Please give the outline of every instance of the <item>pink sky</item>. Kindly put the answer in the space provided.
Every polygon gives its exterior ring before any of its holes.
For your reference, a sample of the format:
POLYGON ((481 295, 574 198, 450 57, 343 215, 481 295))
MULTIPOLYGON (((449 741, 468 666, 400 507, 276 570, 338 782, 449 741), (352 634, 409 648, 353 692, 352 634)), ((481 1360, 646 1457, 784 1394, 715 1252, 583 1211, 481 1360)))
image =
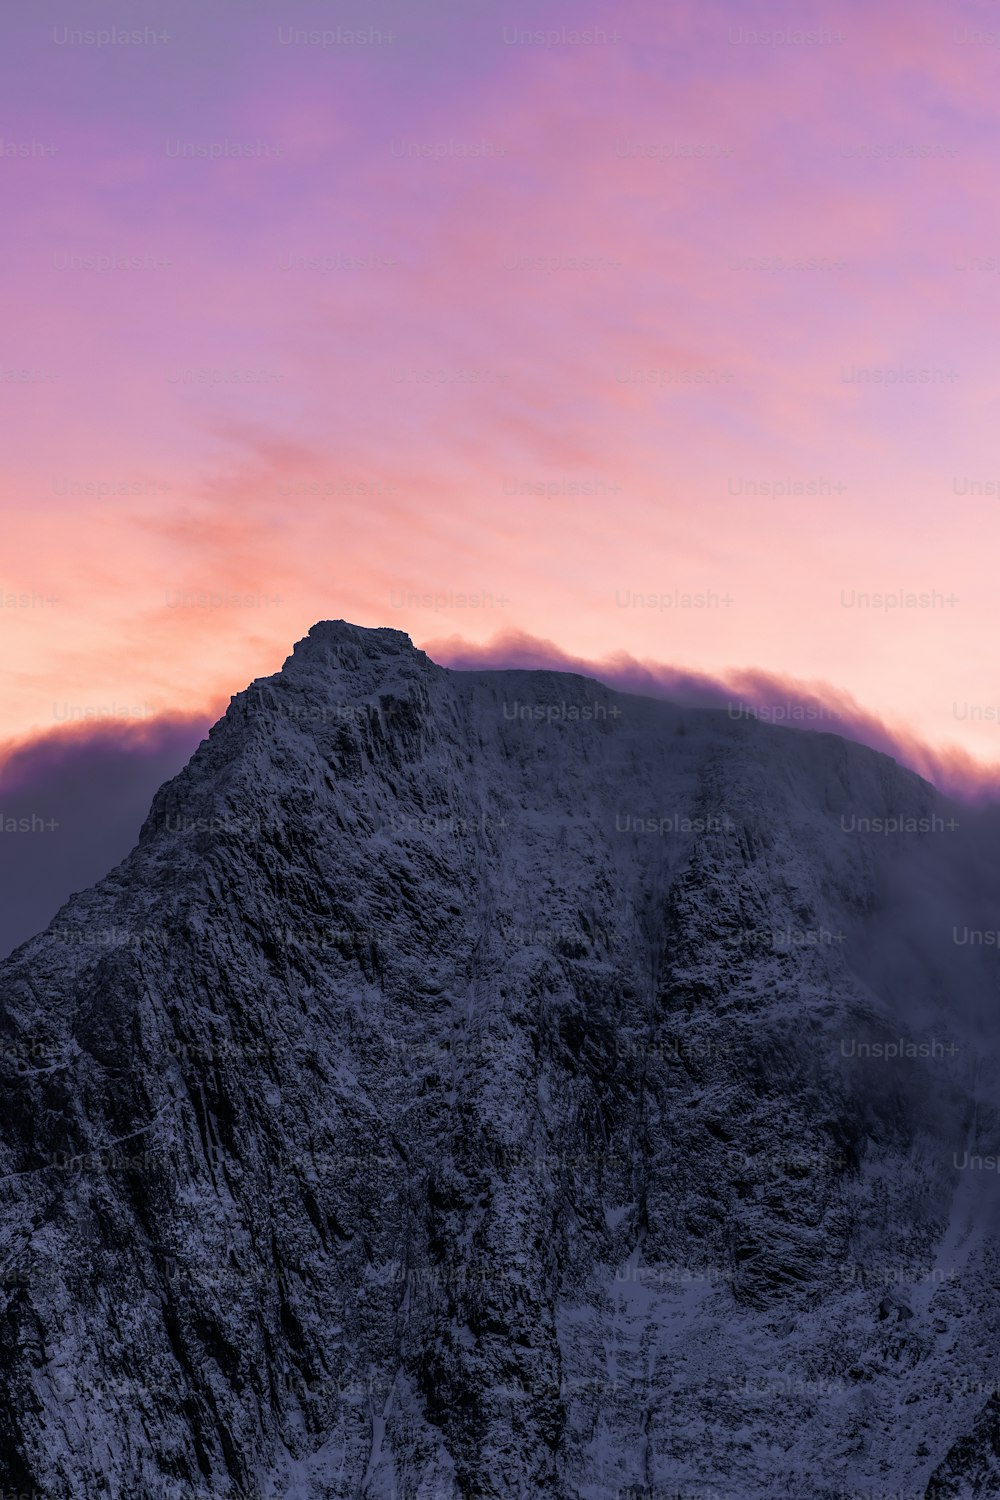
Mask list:
POLYGON ((0 366, 4 740, 22 739, 88 714, 132 719, 213 709, 252 678, 274 671, 313 622, 330 616, 405 629, 421 645, 456 636, 475 646, 517 629, 592 661, 615 653, 709 675, 752 670, 830 687, 928 743, 1000 762, 1000 681, 992 667, 1000 603, 995 577, 1000 504, 996 77, 1000 20, 988 5, 678 5, 446 4, 417 19, 397 0, 378 9, 227 1, 206 17, 188 0, 136 13, 124 0, 72 17, 45 1, 3 19, 1 139, 33 154, 0 155, 5 224, 0 366), (363 46, 283 44, 283 29, 372 25, 395 39, 363 46), (57 41, 65 27, 164 26, 169 41, 101 46, 57 41), (817 42, 746 40, 755 28, 818 28, 817 42), (253 142, 253 159, 195 159, 179 151, 253 142), (85 256, 149 257, 137 268, 92 269, 85 256), (554 45, 506 41, 517 28, 557 30, 554 45), (563 42, 561 28, 603 27, 606 41, 563 42), (866 594, 916 596, 908 607, 860 606, 866 594), (179 378, 200 368, 255 380, 179 378))

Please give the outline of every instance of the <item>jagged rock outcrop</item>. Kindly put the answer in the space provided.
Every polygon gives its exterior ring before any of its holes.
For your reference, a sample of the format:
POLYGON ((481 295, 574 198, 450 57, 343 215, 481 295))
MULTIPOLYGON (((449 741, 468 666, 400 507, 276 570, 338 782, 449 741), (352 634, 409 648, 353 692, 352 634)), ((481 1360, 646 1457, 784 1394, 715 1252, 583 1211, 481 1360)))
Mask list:
POLYGON ((993 814, 954 807, 885 756, 845 742, 619 694, 581 677, 545 672, 446 672, 397 632, 323 622, 277 673, 240 693, 182 774, 159 790, 133 855, 0 968, 0 1487, 51 1497, 315 1497, 321 1500, 460 1500, 551 1496, 566 1500, 749 1500, 781 1493, 824 1500, 883 1490, 945 1497, 995 1495, 1000 1217, 996 1059, 998 832, 993 814))

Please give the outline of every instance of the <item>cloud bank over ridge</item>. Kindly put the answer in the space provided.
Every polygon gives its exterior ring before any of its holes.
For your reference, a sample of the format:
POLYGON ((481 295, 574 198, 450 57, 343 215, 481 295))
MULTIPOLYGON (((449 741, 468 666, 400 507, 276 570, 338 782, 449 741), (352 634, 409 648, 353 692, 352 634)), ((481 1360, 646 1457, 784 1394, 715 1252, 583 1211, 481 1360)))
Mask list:
MULTIPOLYGON (((0 877, 10 895, 0 915, 0 956, 47 925, 70 893, 98 881, 131 850, 156 789, 182 768, 221 711, 218 707, 194 714, 163 716, 138 722, 110 720, 67 726, 0 748, 0 877)), ((802 730, 835 733, 892 756, 951 795, 974 803, 1000 801, 1000 766, 983 766, 959 748, 936 749, 863 708, 848 694, 827 684, 799 682, 747 668, 714 677, 615 652, 599 663, 571 655, 552 642, 514 630, 497 636, 487 645, 474 645, 457 636, 420 643, 434 661, 456 670, 514 669, 564 671, 590 676, 624 692, 637 693, 802 730)))

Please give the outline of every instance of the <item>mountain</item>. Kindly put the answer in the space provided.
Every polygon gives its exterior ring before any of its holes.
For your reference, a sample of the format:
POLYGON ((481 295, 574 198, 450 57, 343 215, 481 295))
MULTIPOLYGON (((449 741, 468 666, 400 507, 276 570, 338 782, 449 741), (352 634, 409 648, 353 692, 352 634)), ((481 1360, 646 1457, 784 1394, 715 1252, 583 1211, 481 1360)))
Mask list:
POLYGON ((160 789, 131 856, 0 967, 0 1489, 60 1500, 100 1497, 358 1500, 741 1500, 1000 1495, 1000 1135, 997 1031, 1000 832, 995 811, 956 806, 885 756, 838 738, 617 693, 585 677, 541 671, 455 672, 436 666, 399 631, 319 623, 278 672, 241 692, 180 775, 160 789))

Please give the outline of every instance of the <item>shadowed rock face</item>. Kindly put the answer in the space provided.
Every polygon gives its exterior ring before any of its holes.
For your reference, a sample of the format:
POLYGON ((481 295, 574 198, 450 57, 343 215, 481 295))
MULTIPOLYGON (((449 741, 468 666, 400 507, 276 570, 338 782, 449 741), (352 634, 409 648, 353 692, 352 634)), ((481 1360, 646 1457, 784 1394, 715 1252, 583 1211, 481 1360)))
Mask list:
POLYGON ((436 667, 399 632, 323 622, 278 673, 241 693, 181 774, 158 792, 134 854, 0 967, 0 1486, 50 1497, 298 1497, 411 1500, 554 1496, 574 1500, 745 1500, 782 1493, 825 1500, 889 1491, 942 1497, 996 1495, 1000 1136, 996 1108, 996 817, 955 808, 884 756, 841 741, 618 694, 584 678, 545 672, 458 673, 436 667))

